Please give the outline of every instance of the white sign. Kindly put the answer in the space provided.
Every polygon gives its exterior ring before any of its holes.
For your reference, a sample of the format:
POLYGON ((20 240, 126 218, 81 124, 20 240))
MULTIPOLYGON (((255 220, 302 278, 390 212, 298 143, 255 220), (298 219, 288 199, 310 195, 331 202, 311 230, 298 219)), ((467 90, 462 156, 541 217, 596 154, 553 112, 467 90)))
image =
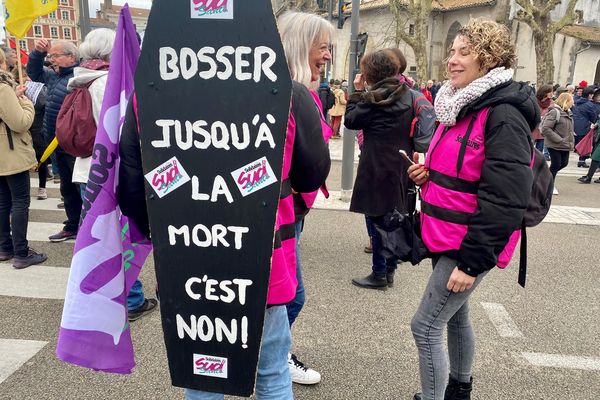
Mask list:
POLYGON ((240 192, 244 197, 278 181, 277 180, 265 156, 262 158, 248 164, 232 172, 231 174, 240 192))
POLYGON ((193 368, 194 374, 219 378, 228 378, 228 369, 227 358, 212 356, 200 354, 193 354, 193 368))
POLYGON ((145 175, 146 179, 157 194, 161 198, 175 190, 191 180, 182 165, 178 161, 175 156, 152 171, 145 175))

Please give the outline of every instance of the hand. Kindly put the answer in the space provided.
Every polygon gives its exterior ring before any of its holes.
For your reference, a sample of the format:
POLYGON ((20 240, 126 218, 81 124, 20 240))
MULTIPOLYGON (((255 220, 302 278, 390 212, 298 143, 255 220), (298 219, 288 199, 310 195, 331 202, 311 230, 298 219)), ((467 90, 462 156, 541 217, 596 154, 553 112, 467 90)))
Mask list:
POLYGON ((451 275, 447 284, 447 289, 456 293, 471 289, 476 279, 476 278, 469 275, 463 272, 456 267, 455 267, 451 275))
POLYGON ((419 163, 419 155, 415 152, 413 155, 413 161, 415 161, 415 164, 413 164, 408 168, 408 172, 409 178, 415 182, 415 184, 420 186, 424 184, 428 180, 429 176, 429 171, 424 165, 419 163))
POLYGON ((50 48, 50 44, 48 40, 44 39, 40 39, 36 41, 35 42, 35 49, 39 52, 43 53, 47 53, 48 52, 50 48))
POLYGON ((353 80, 355 90, 359 90, 360 91, 364 90, 364 84, 362 76, 362 74, 356 74, 354 81, 353 80))
POLYGON ((26 86, 24 85, 20 85, 15 89, 15 93, 17 97, 22 98, 24 98, 24 94, 26 90, 26 86))

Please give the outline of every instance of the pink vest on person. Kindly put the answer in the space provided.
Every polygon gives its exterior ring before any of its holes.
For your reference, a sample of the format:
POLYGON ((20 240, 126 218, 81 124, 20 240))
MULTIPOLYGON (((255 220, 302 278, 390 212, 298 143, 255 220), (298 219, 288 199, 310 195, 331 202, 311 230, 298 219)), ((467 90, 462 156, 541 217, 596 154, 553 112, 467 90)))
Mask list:
POLYGON ((291 185, 289 178, 296 128, 295 118, 290 110, 285 144, 281 180, 281 188, 275 227, 275 236, 267 300, 267 305, 280 305, 289 303, 295 297, 297 284, 296 272, 295 237, 295 216, 291 185))
MULTIPOLYGON (((423 186, 421 191, 422 201, 422 238, 428 249, 434 253, 459 250, 468 229, 468 219, 477 209, 477 189, 485 156, 485 127, 490 108, 485 108, 477 113, 464 117, 453 127, 439 126, 431 142, 425 165, 430 170, 430 178, 423 186), (461 148, 465 149, 462 165, 457 165, 461 148), (466 140, 466 146, 462 145, 466 140)), ((509 264, 520 237, 520 230, 515 230, 511 236, 507 244, 498 257, 497 266, 503 268, 509 264)))
MULTIPOLYGON (((324 139, 327 144, 333 134, 332 128, 328 125, 324 116, 322 112, 322 104, 317 93, 313 90, 309 90, 316 104, 320 117, 322 130, 324 139)), ((320 190, 321 190, 327 199, 329 197, 329 193, 325 184, 323 184, 319 190, 309 193, 300 193, 308 209, 312 208, 320 190)))

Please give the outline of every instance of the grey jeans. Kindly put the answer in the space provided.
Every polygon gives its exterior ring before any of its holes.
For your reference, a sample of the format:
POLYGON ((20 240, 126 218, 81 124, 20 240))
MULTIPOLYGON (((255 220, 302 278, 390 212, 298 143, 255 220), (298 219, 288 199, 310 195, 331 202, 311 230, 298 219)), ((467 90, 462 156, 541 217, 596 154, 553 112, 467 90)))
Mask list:
POLYGON ((461 293, 455 293, 447 289, 447 283, 457 263, 454 259, 443 256, 434 261, 434 268, 419 307, 411 322, 411 328, 419 354, 420 374, 423 400, 443 400, 448 378, 448 358, 450 363, 450 373, 453 378, 461 382, 470 382, 475 347, 474 336, 469 315, 468 298, 481 281, 485 273, 478 276, 472 288, 461 293), (447 325, 448 355, 447 359, 443 343, 443 330, 447 325))

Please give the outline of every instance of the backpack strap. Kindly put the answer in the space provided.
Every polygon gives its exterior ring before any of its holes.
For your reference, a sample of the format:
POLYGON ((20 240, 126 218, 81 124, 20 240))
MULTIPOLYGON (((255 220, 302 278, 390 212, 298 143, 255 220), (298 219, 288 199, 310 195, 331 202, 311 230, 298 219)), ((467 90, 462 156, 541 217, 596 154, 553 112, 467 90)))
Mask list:
POLYGON ((12 131, 8 125, 4 121, 0 119, 0 123, 4 123, 4 124, 6 127, 7 133, 7 137, 9 144, 9 146, 10 150, 14 150, 14 144, 12 135, 12 131))
POLYGON ((525 288, 527 267, 527 237, 525 221, 523 219, 521 226, 520 254, 518 282, 521 287, 525 288))

